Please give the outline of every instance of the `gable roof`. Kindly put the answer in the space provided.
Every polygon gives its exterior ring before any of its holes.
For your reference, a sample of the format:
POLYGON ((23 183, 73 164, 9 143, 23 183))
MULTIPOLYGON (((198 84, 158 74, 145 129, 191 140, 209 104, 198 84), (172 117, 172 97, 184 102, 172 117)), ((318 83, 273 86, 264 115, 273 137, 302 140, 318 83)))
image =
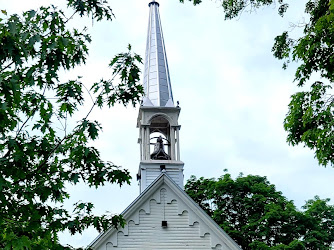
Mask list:
POLYGON ((163 173, 136 198, 122 213, 123 217, 129 223, 122 229, 111 228, 105 232, 100 234, 88 247, 96 249, 107 243, 109 241, 113 241, 113 246, 117 246, 117 232, 123 232, 126 236, 129 230, 128 225, 131 220, 134 224, 139 225, 139 210, 145 210, 147 214, 150 210, 150 200, 156 200, 159 204, 161 199, 159 190, 162 188, 167 190, 167 197, 166 195, 167 202, 177 201, 178 205, 178 213, 179 215, 186 211, 188 212, 189 218, 189 226, 191 226, 198 222, 200 230, 200 236, 203 237, 210 233, 211 245, 214 249, 217 245, 226 247, 223 249, 240 249, 240 247, 235 243, 233 239, 229 237, 225 231, 221 228, 206 214, 204 210, 197 205, 167 174, 163 173))

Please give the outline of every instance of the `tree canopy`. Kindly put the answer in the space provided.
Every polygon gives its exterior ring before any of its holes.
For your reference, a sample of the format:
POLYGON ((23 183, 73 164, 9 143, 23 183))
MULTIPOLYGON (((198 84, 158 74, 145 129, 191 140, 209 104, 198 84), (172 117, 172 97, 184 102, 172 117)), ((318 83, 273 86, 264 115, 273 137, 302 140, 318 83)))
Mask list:
MULTIPOLYGON (((315 155, 320 165, 326 166, 329 165, 334 166, 334 96, 333 92, 334 72, 334 0, 310 0, 306 2, 305 11, 305 21, 296 27, 302 29, 302 35, 299 37, 290 37, 290 31, 285 31, 276 37, 272 49, 273 55, 278 59, 284 61, 283 68, 286 69, 290 62, 296 62, 298 66, 295 73, 294 81, 302 90, 292 95, 287 114, 284 123, 284 127, 287 132, 287 142, 292 145, 302 144, 307 147, 315 151, 315 155), (315 81, 311 79, 318 79, 315 81)), ((282 18, 290 5, 283 0, 220 0, 223 9, 225 13, 225 19, 232 19, 240 16, 243 11, 247 11, 251 12, 263 6, 276 6, 279 14, 282 18)), ((189 0, 195 5, 201 4, 202 0, 189 0)))
POLYGON ((302 210, 298 210, 292 201, 283 196, 281 192, 277 191, 275 186, 268 181, 266 177, 250 175, 246 176, 239 175, 235 180, 227 173, 217 179, 197 178, 193 176, 188 180, 185 186, 185 190, 192 199, 200 205, 227 233, 231 237, 244 249, 329 249, 334 240, 334 206, 329 204, 329 199, 322 200, 318 197, 308 200, 302 210))
POLYGON ((1 10, 0 23, 0 200, 0 249, 64 249, 58 244, 57 233, 68 229, 72 234, 81 232, 90 225, 101 231, 113 226, 117 227, 124 225, 123 217, 116 215, 93 216, 93 204, 79 202, 75 204, 73 212, 67 211, 61 204, 71 196, 64 186, 83 182, 92 187, 98 187, 107 182, 120 184, 129 183, 130 177, 128 171, 101 159, 99 150, 87 143, 97 139, 101 128, 100 122, 88 120, 94 107, 112 106, 116 103, 135 105, 139 100, 143 90, 139 82, 139 70, 138 66, 141 62, 141 57, 133 53, 129 44, 127 52, 118 54, 110 63, 112 70, 110 79, 102 79, 85 87, 79 77, 64 80, 58 76, 60 71, 68 72, 77 66, 85 63, 88 55, 88 44, 92 40, 85 27, 71 28, 70 23, 74 15, 91 18, 97 21, 113 19, 113 14, 106 1, 94 0, 67 0, 67 7, 73 14, 68 16, 59 8, 52 6, 27 11, 20 15, 9 15, 5 10, 1 10), (85 102, 84 91, 88 91, 93 101, 91 108, 79 121, 73 120, 73 116, 85 102), (77 124, 73 130, 68 129, 68 123, 77 124))

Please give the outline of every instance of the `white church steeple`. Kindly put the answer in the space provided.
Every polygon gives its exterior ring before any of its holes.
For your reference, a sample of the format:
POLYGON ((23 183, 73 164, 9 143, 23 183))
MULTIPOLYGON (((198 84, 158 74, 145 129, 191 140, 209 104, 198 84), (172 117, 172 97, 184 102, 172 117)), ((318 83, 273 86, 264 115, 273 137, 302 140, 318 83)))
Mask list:
POLYGON ((90 249, 99 250, 126 249, 143 249, 147 250, 164 249, 191 249, 241 250, 235 242, 225 233, 223 229, 212 220, 183 190, 183 170, 184 164, 180 159, 180 143, 178 118, 181 110, 179 106, 174 106, 166 56, 162 33, 157 2, 153 1, 149 4, 150 14, 144 76, 145 96, 139 110, 137 125, 139 129, 140 161, 138 175, 140 194, 121 214, 126 222, 123 227, 116 228, 112 227, 98 236, 89 246, 90 249))
POLYGON ((145 97, 143 101, 143 106, 150 106, 173 107, 174 105, 168 65, 166 52, 163 35, 159 11, 159 3, 153 0, 149 5, 150 9, 147 39, 145 58, 144 76, 143 83, 145 93, 145 97))
POLYGON ((147 41, 145 57, 145 65, 143 82, 145 94, 138 114, 137 127, 139 128, 140 162, 138 174, 138 179, 140 183, 140 192, 144 191, 162 172, 166 173, 176 183, 183 188, 183 168, 184 164, 180 159, 180 144, 179 131, 181 126, 178 123, 179 114, 181 110, 179 106, 175 107, 173 98, 166 53, 162 31, 159 10, 159 2, 153 1, 149 4, 150 10, 147 41))

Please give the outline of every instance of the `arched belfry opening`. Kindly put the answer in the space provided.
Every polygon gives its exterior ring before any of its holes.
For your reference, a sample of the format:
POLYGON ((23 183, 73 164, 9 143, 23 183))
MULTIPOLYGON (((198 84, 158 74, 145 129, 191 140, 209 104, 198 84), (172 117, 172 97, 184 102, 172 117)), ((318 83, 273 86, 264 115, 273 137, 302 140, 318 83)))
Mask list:
POLYGON ((164 108, 164 113, 158 112, 155 113, 154 111, 159 111, 152 107, 144 107, 142 106, 140 110, 140 115, 143 120, 138 120, 138 127, 140 127, 139 143, 141 144, 141 160, 147 161, 164 160, 180 161, 179 136, 179 131, 180 127, 177 123, 178 113, 179 115, 180 108, 173 107, 164 108), (163 114, 167 111, 170 114, 163 114))
POLYGON ((171 138, 174 142, 175 135, 174 135, 169 122, 165 117, 161 115, 157 115, 152 118, 149 128, 150 134, 150 160, 170 160, 175 159, 175 151, 174 144, 171 143, 171 138))

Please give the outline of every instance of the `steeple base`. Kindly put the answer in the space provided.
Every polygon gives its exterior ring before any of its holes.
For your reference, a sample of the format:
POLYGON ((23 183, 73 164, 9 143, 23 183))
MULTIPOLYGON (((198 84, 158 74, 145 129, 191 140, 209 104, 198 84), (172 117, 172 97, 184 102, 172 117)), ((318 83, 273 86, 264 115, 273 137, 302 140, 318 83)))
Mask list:
POLYGON ((166 173, 173 181, 183 189, 184 185, 183 181, 184 179, 183 170, 184 164, 182 161, 160 160, 146 160, 140 162, 138 176, 140 189, 140 193, 144 191, 162 172, 166 173))

